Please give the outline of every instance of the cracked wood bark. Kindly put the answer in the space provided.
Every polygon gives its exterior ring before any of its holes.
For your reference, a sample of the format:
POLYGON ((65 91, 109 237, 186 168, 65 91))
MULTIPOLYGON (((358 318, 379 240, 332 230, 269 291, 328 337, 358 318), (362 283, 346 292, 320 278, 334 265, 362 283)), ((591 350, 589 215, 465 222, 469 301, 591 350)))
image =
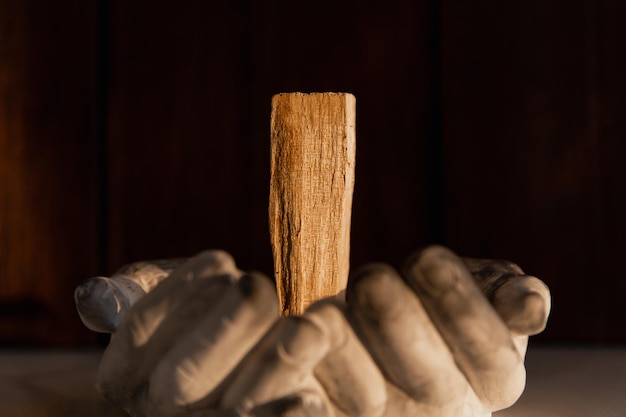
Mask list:
POLYGON ((354 182, 355 152, 355 98, 352 94, 336 93, 318 93, 312 94, 291 93, 274 95, 272 102, 271 129, 271 173, 269 211, 271 240, 273 251, 276 282, 283 315, 301 314, 313 302, 324 297, 333 296, 345 289, 349 271, 349 246, 351 211, 354 182))

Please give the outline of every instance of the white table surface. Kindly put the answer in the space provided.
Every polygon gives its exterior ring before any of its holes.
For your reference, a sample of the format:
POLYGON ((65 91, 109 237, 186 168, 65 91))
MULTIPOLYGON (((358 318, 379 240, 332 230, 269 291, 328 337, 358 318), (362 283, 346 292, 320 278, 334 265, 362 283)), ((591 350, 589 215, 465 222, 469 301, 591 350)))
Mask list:
MULTIPOLYGON (((626 417, 626 347, 617 348, 597 347, 547 347, 531 345, 527 358, 528 377, 526 390, 521 399, 512 408, 496 413, 495 417, 626 417)), ((100 398, 94 387, 95 373, 101 351, 38 351, 34 352, 0 351, 0 417, 119 417, 124 415, 100 398)))

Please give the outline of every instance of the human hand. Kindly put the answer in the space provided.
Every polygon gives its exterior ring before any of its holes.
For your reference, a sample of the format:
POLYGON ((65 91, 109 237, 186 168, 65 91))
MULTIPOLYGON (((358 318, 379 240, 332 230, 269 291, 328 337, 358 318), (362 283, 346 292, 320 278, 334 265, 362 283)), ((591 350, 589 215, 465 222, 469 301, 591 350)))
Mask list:
MULTIPOLYGON (((525 275, 517 265, 506 261, 461 259, 445 248, 434 246, 419 252, 410 257, 401 277, 393 268, 382 264, 368 265, 355 272, 349 280, 346 304, 333 300, 322 300, 308 309, 301 322, 310 324, 320 333, 300 334, 297 344, 318 355, 308 359, 305 351, 300 354, 304 364, 316 360, 320 352, 325 352, 313 371, 329 400, 330 407, 336 416, 358 416, 483 417, 513 404, 522 393, 525 383, 524 357, 529 336, 544 329, 550 308, 550 295, 546 286, 537 278, 525 275)), ((271 380, 249 380, 250 394, 238 399, 240 404, 269 399, 255 394, 253 387, 269 384, 271 380)), ((291 392, 298 391, 295 384, 291 392)))
MULTIPOLYGON (((264 334, 276 319, 276 311, 270 312, 260 326, 253 323, 254 335, 250 334, 250 320, 234 321, 225 333, 214 323, 222 321, 227 309, 223 301, 220 308, 208 309, 211 295, 218 297, 226 287, 215 276, 228 270, 230 286, 239 274, 231 260, 216 268, 215 261, 206 259, 175 273, 170 285, 139 302, 123 323, 104 356, 100 370, 100 388, 107 397, 134 415, 206 415, 208 409, 218 415, 305 415, 396 416, 413 415, 436 416, 482 416, 516 398, 523 387, 523 333, 509 331, 493 313, 485 313, 490 307, 479 292, 464 292, 464 287, 477 289, 465 271, 454 287, 468 303, 471 314, 451 313, 447 324, 439 326, 428 314, 441 312, 440 298, 435 297, 434 307, 430 307, 417 288, 414 294, 391 268, 379 265, 366 267, 352 277, 348 290, 348 307, 336 301, 326 300, 314 305, 303 317, 282 319, 264 334), (473 343, 480 333, 465 327, 495 324, 498 337, 483 344, 501 352, 508 337, 517 342, 519 356, 503 354, 480 355, 473 343), (180 276, 187 276, 187 283, 204 280, 205 295, 196 294, 193 289, 181 290, 180 276), (233 327, 249 337, 246 344, 233 346, 233 327), (191 331, 203 314, 213 325, 196 332, 191 331), (483 362, 458 366, 468 357, 482 357, 483 362), (472 380, 465 371, 480 367, 472 380), (137 346, 137 331, 145 341, 137 346), (472 347, 467 348, 462 341, 469 341, 472 347), (484 390, 477 393, 474 383, 484 390), (210 373, 214 382, 205 381, 210 373)), ((525 306, 533 296, 519 296, 529 287, 545 299, 547 291, 540 281, 526 277, 513 279, 501 288, 521 288, 507 293, 494 289, 501 281, 497 276, 522 273, 511 264, 480 261, 467 261, 481 278, 482 288, 495 300, 518 299, 517 306, 525 306)), ((405 277, 412 283, 412 266, 429 264, 423 259, 430 259, 443 271, 458 263, 458 258, 426 254, 444 250, 431 248, 409 263, 405 277)), ((277 302, 272 291, 267 291, 267 282, 257 278, 245 278, 258 286, 260 296, 252 309, 266 309, 277 302)), ((231 311, 246 310, 246 301, 228 301, 231 311)), ((509 324, 525 311, 508 308, 509 324)))
POLYGON ((221 251, 207 251, 182 263, 170 273, 169 261, 136 263, 109 278, 98 277, 87 280, 76 289, 75 297, 80 316, 89 328, 115 330, 98 369, 98 390, 109 400, 135 417, 197 417, 247 417, 280 416, 299 410, 307 415, 332 415, 332 408, 323 389, 313 374, 313 368, 326 353, 325 349, 308 348, 300 343, 311 336, 322 336, 316 326, 298 317, 278 318, 278 302, 274 286, 267 278, 254 273, 247 275, 237 269, 231 256, 221 251))
POLYGON ((228 393, 226 379, 247 353, 265 334, 278 318, 278 304, 274 288, 267 278, 256 275, 245 275, 237 269, 231 256, 221 251, 206 251, 184 262, 174 262, 178 267, 171 272, 160 263, 135 264, 131 271, 143 268, 140 273, 121 273, 110 279, 100 277, 88 280, 76 289, 76 302, 81 316, 88 326, 114 330, 110 343, 103 355, 98 372, 98 388, 105 397, 134 416, 164 416, 187 415, 192 412, 196 403, 203 412, 216 409, 221 394, 228 393), (137 287, 147 275, 160 282, 145 297, 137 287), (114 322, 120 318, 115 310, 115 305, 127 312, 119 322, 119 328, 114 322))
MULTIPOLYGON (((327 391, 331 399, 345 415, 408 416, 490 416, 491 412, 511 406, 522 393, 525 383, 524 357, 528 336, 543 331, 550 308, 550 295, 546 285, 536 278, 524 275, 518 266, 507 261, 462 260, 444 247, 433 246, 410 256, 401 276, 388 265, 368 265, 354 273, 349 282, 347 292, 346 323, 333 337, 342 340, 358 339, 367 349, 369 355, 359 355, 357 350, 345 348, 357 342, 342 342, 344 347, 334 349, 316 368, 317 377, 323 382, 331 375, 341 375, 341 381, 350 381, 349 390, 339 384, 327 391), (381 393, 376 401, 368 402, 372 392, 381 393)), ((311 309, 325 309, 327 315, 334 309, 326 304, 315 306, 311 309)), ((341 322, 340 315, 335 314, 334 322, 341 322)))

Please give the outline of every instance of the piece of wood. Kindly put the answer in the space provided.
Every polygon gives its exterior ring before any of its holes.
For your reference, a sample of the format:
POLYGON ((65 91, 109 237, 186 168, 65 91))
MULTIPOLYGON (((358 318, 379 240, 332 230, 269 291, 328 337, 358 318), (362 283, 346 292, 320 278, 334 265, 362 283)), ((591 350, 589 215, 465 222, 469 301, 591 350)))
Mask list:
POLYGON ((318 93, 312 94, 290 93, 274 95, 272 102, 271 129, 271 172, 269 209, 271 242, 273 250, 276 282, 282 315, 300 314, 314 301, 337 294, 345 289, 349 272, 350 228, 355 162, 355 98, 352 94, 336 93, 318 93))

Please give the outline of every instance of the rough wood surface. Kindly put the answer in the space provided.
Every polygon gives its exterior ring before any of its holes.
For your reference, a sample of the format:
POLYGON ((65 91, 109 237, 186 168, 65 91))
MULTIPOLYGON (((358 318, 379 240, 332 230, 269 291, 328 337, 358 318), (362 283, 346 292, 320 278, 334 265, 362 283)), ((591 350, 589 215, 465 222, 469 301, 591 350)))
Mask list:
POLYGON ((282 315, 301 314, 310 303, 322 298, 335 295, 345 289, 349 271, 349 249, 350 225, 355 163, 355 98, 352 94, 328 93, 305 94, 299 93, 274 95, 272 102, 271 131, 271 170, 269 211, 271 241, 273 250, 275 274, 282 315))

